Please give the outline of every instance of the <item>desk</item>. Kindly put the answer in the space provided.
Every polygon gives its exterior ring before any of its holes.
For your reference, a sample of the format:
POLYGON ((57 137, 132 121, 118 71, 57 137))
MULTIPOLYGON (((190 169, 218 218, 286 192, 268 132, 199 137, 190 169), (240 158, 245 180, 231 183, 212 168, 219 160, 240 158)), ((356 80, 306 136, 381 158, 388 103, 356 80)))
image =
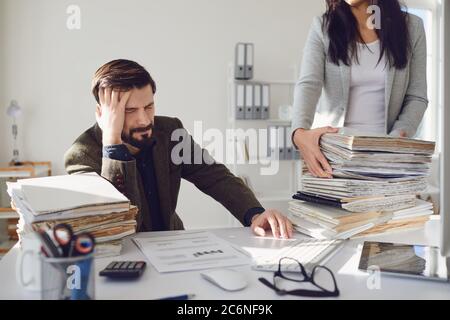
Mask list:
MULTIPOLYGON (((270 279, 273 274, 265 272, 255 272, 248 266, 234 267, 246 276, 250 285, 242 291, 230 293, 222 290, 200 277, 199 271, 165 274, 158 274, 150 263, 147 269, 140 279, 132 282, 115 282, 98 276, 98 272, 106 266, 111 260, 140 260, 145 258, 130 239, 126 239, 124 244, 123 255, 119 257, 96 259, 96 299, 151 299, 187 293, 196 293, 196 299, 253 299, 257 300, 274 299, 281 299, 275 293, 258 281, 258 277, 264 276, 270 279)), ((450 299, 450 284, 437 282, 391 277, 381 277, 381 289, 370 290, 367 285, 368 275, 357 270, 360 253, 358 247, 365 239, 356 239, 348 241, 326 264, 335 274, 341 293, 340 299, 450 299)), ((0 261, 0 299, 39 299, 39 294, 21 290, 15 279, 15 263, 19 248, 15 247, 0 261)), ((370 240, 399 242, 413 244, 437 244, 439 240, 439 221, 430 221, 425 229, 393 233, 389 235, 371 237, 370 240)), ((271 247, 275 248, 281 244, 280 240, 255 237, 248 228, 212 229, 214 234, 240 246, 251 247, 271 247)), ((156 233, 142 233, 135 236, 142 237, 151 237, 156 233)), ((294 299, 296 298, 287 296, 282 299, 294 299)))

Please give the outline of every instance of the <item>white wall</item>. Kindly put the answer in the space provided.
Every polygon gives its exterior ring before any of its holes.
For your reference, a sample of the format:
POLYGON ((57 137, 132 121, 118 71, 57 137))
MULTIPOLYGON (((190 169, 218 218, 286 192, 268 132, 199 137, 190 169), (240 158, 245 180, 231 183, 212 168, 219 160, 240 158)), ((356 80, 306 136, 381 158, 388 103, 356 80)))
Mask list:
POLYGON ((444 32, 443 36, 445 48, 444 46, 444 63, 445 69, 444 73, 445 77, 444 81, 445 89, 444 87, 445 99, 445 105, 447 106, 447 110, 449 110, 450 104, 450 4, 447 0, 444 4, 444 11, 445 9, 444 18, 444 32))
POLYGON ((4 50, 3 50, 5 42, 4 43, 5 35, 4 37, 5 27, 5 17, 4 6, 3 2, 0 2, 0 64, 0 163, 5 161, 4 159, 8 156, 6 151, 7 147, 7 140, 6 142, 7 133, 5 116, 6 108, 5 85, 4 81, 5 59, 4 50))
MULTIPOLYGON (((293 79, 291 66, 300 62, 302 48, 313 16, 321 14, 325 1, 286 0, 136 0, 122 1, 100 0, 0 0, 1 23, 0 80, 2 91, 0 97, 1 115, 11 98, 17 99, 26 111, 20 123, 22 159, 39 160, 52 160, 55 174, 64 174, 63 154, 77 136, 94 122, 94 100, 90 93, 91 76, 100 65, 115 58, 127 58, 136 60, 148 69, 157 82, 158 91, 156 97, 157 114, 179 117, 190 131, 195 120, 204 120, 203 129, 214 127, 224 130, 226 126, 227 86, 227 66, 233 59, 235 42, 246 41, 255 43, 255 74, 256 78, 293 79), (70 3, 81 7, 81 30, 69 31, 66 27, 66 9, 70 3)), ((218 226, 228 223, 226 211, 220 206, 184 182, 177 209, 188 227, 218 226)), ((7 149, 1 146, 0 161, 8 161, 11 153, 10 122, 1 116, 1 143, 7 138, 7 149)))

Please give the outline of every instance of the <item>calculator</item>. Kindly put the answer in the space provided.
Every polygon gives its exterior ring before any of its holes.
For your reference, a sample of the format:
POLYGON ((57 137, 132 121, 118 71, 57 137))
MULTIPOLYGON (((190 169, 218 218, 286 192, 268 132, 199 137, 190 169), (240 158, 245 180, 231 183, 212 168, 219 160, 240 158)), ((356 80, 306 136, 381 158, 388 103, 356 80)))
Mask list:
POLYGON ((120 279, 131 279, 140 277, 144 271, 146 267, 146 262, 142 261, 113 261, 104 269, 99 273, 100 276, 104 276, 109 278, 120 279))

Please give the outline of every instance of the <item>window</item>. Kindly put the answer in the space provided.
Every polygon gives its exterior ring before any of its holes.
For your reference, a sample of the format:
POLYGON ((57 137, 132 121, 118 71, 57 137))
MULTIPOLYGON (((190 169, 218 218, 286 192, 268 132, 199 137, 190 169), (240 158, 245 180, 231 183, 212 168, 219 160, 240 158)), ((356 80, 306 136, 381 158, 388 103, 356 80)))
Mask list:
POLYGON ((413 2, 408 8, 408 12, 417 15, 423 20, 427 39, 427 72, 428 94, 429 105, 417 133, 417 138, 421 139, 437 141, 437 151, 439 151, 439 135, 440 129, 439 114, 442 107, 442 99, 440 98, 442 90, 441 83, 441 71, 443 67, 443 61, 441 53, 441 48, 442 42, 440 38, 441 30, 441 1, 409 1, 413 2))

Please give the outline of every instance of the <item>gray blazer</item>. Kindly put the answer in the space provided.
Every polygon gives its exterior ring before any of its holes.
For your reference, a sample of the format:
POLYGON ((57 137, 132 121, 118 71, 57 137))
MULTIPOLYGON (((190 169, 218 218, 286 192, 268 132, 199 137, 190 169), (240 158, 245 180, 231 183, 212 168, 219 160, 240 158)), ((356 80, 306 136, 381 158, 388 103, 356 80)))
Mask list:
MULTIPOLYGON (((328 117, 330 121, 329 125, 339 127, 343 126, 349 98, 350 80, 350 68, 342 63, 338 66, 329 61, 327 55, 329 43, 328 37, 322 30, 322 17, 315 17, 312 24, 304 50, 301 70, 299 79, 296 84, 294 94, 294 106, 292 126, 293 131, 298 128, 311 129, 316 111, 328 117)), ((412 50, 410 54, 406 68, 402 70, 389 67, 386 77, 385 103, 386 107, 386 133, 392 135, 398 135, 400 130, 404 130, 410 138, 414 136, 421 121, 428 104, 427 96, 426 65, 427 56, 425 31, 422 20, 416 16, 409 13, 408 25, 412 50)))

